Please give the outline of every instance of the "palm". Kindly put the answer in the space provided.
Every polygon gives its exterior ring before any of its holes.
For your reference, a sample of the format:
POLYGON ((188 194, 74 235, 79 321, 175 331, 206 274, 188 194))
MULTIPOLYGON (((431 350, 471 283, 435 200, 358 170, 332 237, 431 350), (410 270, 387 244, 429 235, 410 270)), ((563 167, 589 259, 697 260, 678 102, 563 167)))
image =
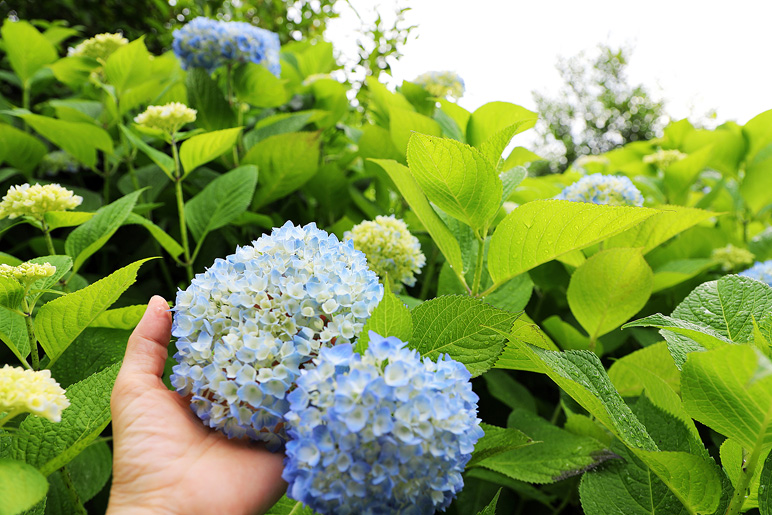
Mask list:
MULTIPOLYGON (((264 513, 280 496, 285 486, 281 479, 282 455, 269 452, 257 444, 227 438, 206 428, 191 411, 185 399, 165 388, 159 377, 157 363, 152 374, 136 374, 125 362, 113 394, 113 426, 115 437, 115 449, 113 494, 115 503, 131 503, 136 502, 178 513, 264 513)), ((145 340, 160 344, 169 339, 168 313, 156 319, 157 324, 139 327, 132 338, 145 340), (146 329, 155 330, 156 338, 136 333, 146 329)), ((127 358, 132 351, 130 342, 127 358)))

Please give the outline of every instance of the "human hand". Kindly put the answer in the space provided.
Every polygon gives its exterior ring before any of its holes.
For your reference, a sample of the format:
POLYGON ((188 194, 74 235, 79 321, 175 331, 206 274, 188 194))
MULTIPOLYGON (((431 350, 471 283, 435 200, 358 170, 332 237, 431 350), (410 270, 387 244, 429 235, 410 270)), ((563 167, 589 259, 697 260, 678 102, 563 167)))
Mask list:
POLYGON ((129 339, 124 360, 113 390, 111 403, 114 441, 113 479, 108 514, 132 513, 205 514, 244 514, 265 513, 281 496, 286 487, 281 477, 283 455, 271 453, 260 444, 232 439, 206 428, 190 409, 187 399, 166 388, 161 379, 171 334, 171 318, 166 301, 155 295, 149 302, 146 312, 129 339))

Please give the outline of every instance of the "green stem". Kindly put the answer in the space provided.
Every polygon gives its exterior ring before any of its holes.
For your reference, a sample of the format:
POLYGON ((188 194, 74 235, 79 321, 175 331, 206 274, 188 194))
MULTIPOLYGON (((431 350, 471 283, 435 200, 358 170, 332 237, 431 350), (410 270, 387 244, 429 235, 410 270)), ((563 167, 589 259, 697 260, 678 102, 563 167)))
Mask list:
POLYGON ((747 496, 746 492, 752 478, 761 455, 762 445, 762 438, 758 438, 749 458, 745 460, 730 503, 724 515, 738 515, 741 511, 742 507, 747 496))
POLYGON ((75 512, 79 515, 87 515, 88 513, 82 503, 79 495, 76 490, 73 482, 68 468, 65 466, 61 468, 61 475, 64 483, 70 495, 72 503, 75 508, 75 512))
POLYGON ((484 257, 484 241, 482 238, 478 238, 478 243, 477 262, 475 270, 475 274, 471 294, 474 296, 476 296, 479 290, 482 276, 484 257))
POLYGON ((437 248, 435 247, 431 255, 430 260, 426 269, 424 272, 424 277, 421 289, 419 296, 420 299, 425 300, 427 299, 429 294, 429 290, 433 282, 432 279, 433 279, 437 263, 437 248))
MULTIPOLYGON (((31 103, 30 86, 25 82, 22 89, 22 105, 23 109, 30 111, 31 103)), ((32 131, 29 126, 25 120, 23 123, 25 131, 28 133, 32 131)))
POLYGON ((22 306, 25 316, 24 318, 29 342, 32 365, 32 369, 36 371, 39 370, 39 358, 37 342, 34 331, 32 316, 32 310, 25 298, 22 302, 22 306))
POLYGON ((183 247, 185 260, 184 263, 186 269, 188 281, 193 279, 192 263, 185 218, 184 201, 182 186, 182 178, 179 161, 179 157, 175 141, 173 137, 171 144, 175 170, 175 189, 180 227, 181 241, 183 247))
POLYGON ((41 219, 42 227, 48 251, 50 255, 56 255, 56 250, 55 250, 48 226, 44 218, 42 221, 41 219))
POLYGON ((592 335, 590 338, 589 344, 588 346, 588 350, 592 352, 595 352, 596 345, 597 339, 596 335, 592 335))
POLYGON ((0 427, 1 427, 16 416, 22 413, 24 411, 20 409, 16 409, 18 410, 13 410, 7 413, 6 416, 1 419, 0 420, 0 427))

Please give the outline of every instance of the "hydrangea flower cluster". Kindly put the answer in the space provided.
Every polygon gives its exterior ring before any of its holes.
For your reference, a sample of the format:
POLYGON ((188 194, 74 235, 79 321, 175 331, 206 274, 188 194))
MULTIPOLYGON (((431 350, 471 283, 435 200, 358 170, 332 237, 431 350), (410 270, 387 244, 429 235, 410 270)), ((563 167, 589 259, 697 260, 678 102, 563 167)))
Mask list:
POLYGON ((5 264, 0 264, 0 276, 7 277, 15 279, 26 286, 40 279, 52 276, 56 271, 56 267, 47 262, 42 264, 26 262, 16 266, 12 266, 5 264))
POLYGON ((763 262, 757 262, 750 268, 737 275, 753 278, 772 286, 772 260, 768 260, 763 262))
POLYGON ((656 152, 643 157, 643 162, 647 164, 653 164, 661 169, 665 169, 675 162, 679 161, 687 157, 687 155, 677 150, 664 150, 660 149, 656 152))
POLYGON ((463 96, 465 89, 465 84, 463 80, 457 73, 449 71, 432 71, 420 75, 412 81, 421 86, 434 97, 443 98, 447 96, 455 99, 459 99, 463 96))
POLYGON ((11 219, 21 216, 30 216, 41 220, 46 212, 67 210, 73 209, 81 204, 83 199, 69 190, 57 184, 49 184, 45 185, 37 184, 24 184, 19 186, 11 186, 0 202, 0 220, 7 217, 11 219))
POLYGON ((377 216, 374 221, 366 221, 354 226, 351 231, 344 232, 344 238, 353 240, 354 247, 366 254, 369 267, 382 279, 388 279, 401 288, 401 283, 412 287, 416 281, 414 274, 420 273, 420 269, 425 265, 426 261, 417 238, 410 233, 405 222, 392 216, 377 216))
POLYGON ((714 260, 720 263, 724 272, 729 272, 750 265, 754 262, 755 256, 749 250, 729 244, 722 248, 713 249, 711 256, 714 260))
POLYGON ((149 106, 145 111, 134 118, 134 122, 149 128, 159 129, 170 135, 172 135, 179 131, 183 126, 196 120, 197 111, 179 102, 173 102, 160 106, 149 106))
POLYGON ((6 412, 8 418, 23 413, 28 412, 47 419, 53 422, 60 422, 62 411, 71 404, 65 395, 65 390, 52 378, 49 370, 32 371, 19 367, 13 367, 6 365, 0 368, 0 412, 6 412))
POLYGON ((477 395, 472 391, 469 371, 461 364, 444 354, 436 363, 427 358, 421 359, 417 351, 405 347, 405 343, 394 337, 383 338, 371 331, 369 347, 362 356, 353 352, 351 344, 322 349, 314 362, 317 367, 302 371, 295 390, 289 394, 290 410, 287 416, 290 440, 287 444, 283 478, 289 483, 288 496, 302 502, 320 514, 424 514, 445 509, 463 486, 462 474, 477 441, 484 434, 477 416, 477 395))
POLYGON ((181 28, 173 31, 173 51, 181 61, 183 69, 196 68, 203 68, 209 73, 226 64, 249 62, 265 65, 277 78, 280 74, 280 63, 279 59, 280 43, 278 34, 252 25, 245 22, 225 22, 202 17, 197 17, 181 28))
POLYGON ((68 56, 81 57, 87 57, 99 60, 104 61, 119 48, 129 43, 129 41, 119 33, 102 33, 83 41, 75 47, 68 48, 68 56))
POLYGON ((578 181, 568 186, 555 199, 618 206, 642 206, 644 200, 642 195, 629 178, 624 176, 606 175, 598 173, 583 177, 578 181))
POLYGON ((224 259, 217 259, 207 271, 196 276, 189 287, 177 293, 172 333, 177 339, 177 365, 173 367, 172 384, 183 395, 192 394, 192 408, 207 426, 221 430, 229 437, 248 437, 267 442, 269 450, 279 450, 286 439, 284 415, 290 405, 285 395, 293 387, 301 369, 309 367, 321 348, 350 342, 355 339, 383 296, 383 289, 374 273, 368 269, 364 254, 356 250, 351 242, 343 242, 310 224, 300 228, 289 222, 224 259))

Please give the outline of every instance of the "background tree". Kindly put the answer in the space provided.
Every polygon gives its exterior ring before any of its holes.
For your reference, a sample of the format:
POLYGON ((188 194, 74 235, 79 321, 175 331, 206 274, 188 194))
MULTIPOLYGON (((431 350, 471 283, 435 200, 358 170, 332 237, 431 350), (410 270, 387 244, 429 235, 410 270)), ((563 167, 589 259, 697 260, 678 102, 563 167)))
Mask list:
POLYGON ((616 48, 601 44, 593 56, 583 52, 569 58, 560 58, 556 66, 564 83, 556 98, 534 91, 533 94, 541 120, 536 129, 541 139, 541 153, 552 160, 552 172, 564 171, 577 157, 603 153, 630 142, 650 139, 658 135, 666 121, 663 101, 654 100, 643 84, 632 85, 627 82, 626 69, 632 50, 626 47, 616 48))

